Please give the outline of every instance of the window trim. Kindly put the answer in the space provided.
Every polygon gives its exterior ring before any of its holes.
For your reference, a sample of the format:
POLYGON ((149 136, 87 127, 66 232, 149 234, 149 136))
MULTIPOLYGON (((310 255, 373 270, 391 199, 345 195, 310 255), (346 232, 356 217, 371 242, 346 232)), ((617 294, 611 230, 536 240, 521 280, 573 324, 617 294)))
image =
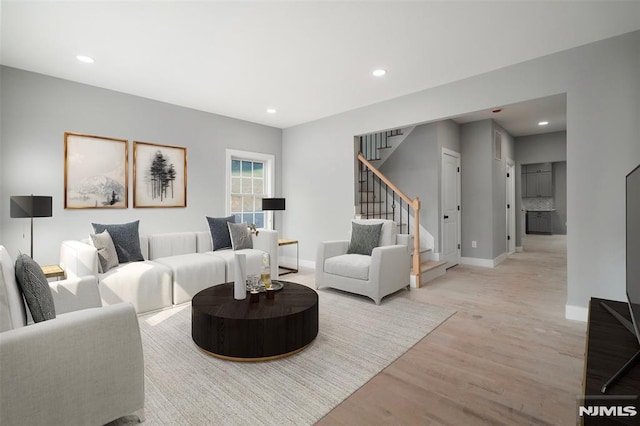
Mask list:
MULTIPOLYGON (((274 196, 275 190, 275 155, 255 152, 230 149, 226 149, 225 196, 225 211, 227 216, 231 214, 231 164, 232 160, 260 161, 265 163, 264 179, 265 189, 264 198, 270 198, 274 196)), ((265 212, 265 228, 269 229, 273 229, 273 212, 265 212)))

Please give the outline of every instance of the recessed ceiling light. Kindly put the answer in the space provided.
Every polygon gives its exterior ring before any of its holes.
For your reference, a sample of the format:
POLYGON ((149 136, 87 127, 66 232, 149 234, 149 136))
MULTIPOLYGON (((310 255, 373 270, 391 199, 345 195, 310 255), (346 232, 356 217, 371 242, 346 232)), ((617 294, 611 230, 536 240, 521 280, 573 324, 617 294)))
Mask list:
POLYGON ((82 55, 78 55, 77 57, 76 55, 77 60, 78 60, 84 63, 94 63, 94 61, 92 57, 82 55))
POLYGON ((547 121, 541 121, 537 124, 540 126, 545 126, 549 124, 549 122, 547 121))
POLYGON ((386 75, 386 73, 387 71, 383 69, 377 69, 372 72, 372 73, 374 76, 379 77, 386 75))
POLYGON ((275 114, 277 112, 276 109, 272 108, 269 108, 265 111, 270 114, 275 114))

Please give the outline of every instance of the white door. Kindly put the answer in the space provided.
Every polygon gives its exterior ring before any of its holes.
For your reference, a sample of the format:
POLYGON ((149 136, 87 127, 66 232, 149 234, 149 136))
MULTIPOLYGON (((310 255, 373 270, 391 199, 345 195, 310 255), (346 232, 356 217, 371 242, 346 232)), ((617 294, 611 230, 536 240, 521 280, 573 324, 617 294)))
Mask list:
POLYGON ((506 211, 506 233, 507 237, 506 244, 507 253, 511 254, 515 252, 516 242, 516 232, 515 225, 516 221, 515 214, 515 166, 512 162, 508 162, 506 172, 507 172, 506 187, 506 198, 507 202, 506 211))
POLYGON ((460 249, 460 154, 443 148, 442 159, 442 227, 441 225, 442 235, 441 260, 447 261, 447 268, 457 265, 460 261, 461 250, 460 249))

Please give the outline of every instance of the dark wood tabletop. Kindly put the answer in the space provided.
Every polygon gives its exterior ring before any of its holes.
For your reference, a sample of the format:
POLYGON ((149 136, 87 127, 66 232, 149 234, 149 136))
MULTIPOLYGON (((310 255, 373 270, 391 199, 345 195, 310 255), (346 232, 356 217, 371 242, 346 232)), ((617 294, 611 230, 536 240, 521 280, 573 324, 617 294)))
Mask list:
MULTIPOLYGON (((590 302, 588 327, 585 358, 585 365, 583 391, 588 403, 595 405, 609 406, 613 405, 620 406, 634 405, 640 409, 637 399, 640 392, 640 363, 636 364, 631 370, 608 388, 606 396, 601 393, 601 388, 640 348, 639 340, 601 306, 601 302, 605 303, 628 320, 631 321, 628 305, 622 302, 592 298, 590 302)), ((606 419, 602 417, 585 417, 581 419, 585 425, 621 424, 640 425, 640 410, 638 416, 628 417, 617 417, 613 419, 606 419)))
POLYGON ((289 355, 302 349, 314 340, 318 332, 318 295, 313 289, 299 284, 283 281, 284 288, 276 292, 274 300, 268 300, 262 292, 257 303, 251 303, 248 293, 246 299, 234 300, 233 282, 207 288, 196 294, 192 300, 192 338, 200 348, 215 356, 240 361, 253 361, 273 359, 289 355))

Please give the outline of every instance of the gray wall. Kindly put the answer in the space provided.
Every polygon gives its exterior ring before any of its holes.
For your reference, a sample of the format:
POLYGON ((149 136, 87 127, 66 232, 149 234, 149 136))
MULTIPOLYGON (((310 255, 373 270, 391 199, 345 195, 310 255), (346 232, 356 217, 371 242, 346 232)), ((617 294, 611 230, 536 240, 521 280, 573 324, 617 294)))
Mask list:
POLYGON ((353 216, 353 135, 440 120, 471 112, 561 93, 567 93, 567 167, 568 277, 567 309, 586 308, 590 296, 621 300, 625 299, 624 286, 624 175, 640 162, 640 122, 637 118, 640 114, 640 31, 539 58, 449 84, 426 90, 283 130, 283 191, 292 202, 284 216, 286 237, 300 239, 300 253, 302 261, 314 261, 318 241, 344 238, 347 234, 350 220, 353 216), (592 202, 595 197, 599 202, 596 207, 592 202), (599 248, 596 256, 593 247, 599 248))
POLYGON ((439 145, 443 148, 445 148, 459 153, 461 149, 460 146, 460 127, 457 123, 452 120, 444 120, 438 122, 438 137, 439 145))
POLYGON ((513 138, 493 120, 489 119, 461 125, 461 172, 462 212, 461 217, 462 257, 489 260, 493 260, 507 251, 506 236, 506 165, 508 160, 513 160, 514 152, 513 138), (495 159, 494 144, 494 132, 502 133, 501 160, 495 159), (477 244, 476 249, 471 245, 474 240, 477 244))
POLYGON ((441 207, 442 169, 441 156, 443 147, 460 153, 460 126, 452 120, 444 120, 436 122, 417 125, 414 129, 381 167, 381 171, 397 186, 410 197, 419 197, 421 204, 420 224, 431 234, 434 240, 433 253, 439 253, 442 242, 440 212, 441 207))
POLYGON ((409 197, 419 197, 421 201, 420 224, 432 234, 436 246, 433 251, 437 251, 438 232, 439 188, 439 165, 438 130, 437 123, 418 125, 394 151, 381 167, 381 172, 385 175, 409 197))
POLYGON ((461 125, 461 225, 462 257, 485 259, 493 259, 493 196, 495 189, 493 179, 492 123, 490 119, 461 125), (477 241, 477 248, 472 247, 472 241, 477 241))
POLYGON ((515 138, 515 157, 517 167, 523 164, 540 163, 544 162, 567 161, 567 131, 556 132, 525 136, 515 138))
POLYGON ((230 148, 276 155, 276 193, 280 194, 282 130, 107 90, 10 68, 2 67, 0 84, 2 88, 1 119, 0 198, 1 202, 0 241, 14 257, 18 251, 29 253, 29 236, 28 219, 9 219, 8 199, 12 195, 52 195, 54 199, 53 218, 34 219, 34 256, 40 263, 57 263, 60 244, 64 239, 87 238, 91 222, 116 223, 139 220, 141 233, 208 230, 205 215, 220 216, 225 214, 225 149, 230 148), (97 209, 67 210, 63 208, 64 145, 63 137, 64 131, 70 131, 125 139, 129 139, 129 208, 112 210, 97 209), (187 208, 173 208, 133 209, 132 194, 133 140, 187 147, 188 165, 187 208))
MULTIPOLYGON (((516 192, 517 232, 516 245, 522 247, 522 236, 525 232, 525 224, 524 215, 520 212, 523 207, 522 202, 522 164, 528 164, 550 162, 566 162, 567 158, 567 131, 556 132, 534 135, 519 137, 515 138, 516 183, 516 192)), ((566 186, 567 179, 565 166, 564 173, 564 177, 560 179, 559 184, 564 184, 564 190, 557 193, 558 198, 564 195, 564 199, 559 201, 558 211, 554 218, 554 233, 566 233, 567 209, 567 204, 566 197, 567 193, 566 186), (564 232, 556 232, 559 228, 560 220, 562 220, 564 232)), ((556 194, 554 194, 554 199, 556 199, 556 194)))

